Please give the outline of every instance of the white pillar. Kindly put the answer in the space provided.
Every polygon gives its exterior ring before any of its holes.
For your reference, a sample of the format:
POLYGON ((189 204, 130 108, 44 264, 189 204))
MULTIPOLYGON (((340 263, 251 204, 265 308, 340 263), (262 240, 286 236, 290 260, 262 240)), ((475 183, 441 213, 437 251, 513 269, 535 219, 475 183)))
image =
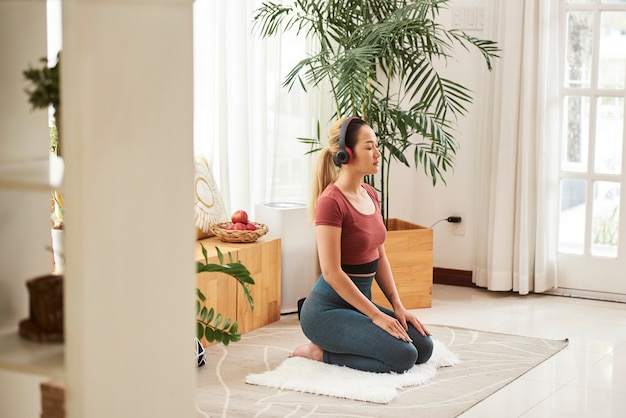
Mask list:
POLYGON ((133 0, 64 0, 63 5, 63 48, 61 60, 62 110, 62 130, 66 168, 64 186, 66 209, 66 393, 69 418, 90 417, 195 417, 194 407, 196 370, 193 360, 195 273, 194 257, 192 113, 192 0, 137 1, 133 0))

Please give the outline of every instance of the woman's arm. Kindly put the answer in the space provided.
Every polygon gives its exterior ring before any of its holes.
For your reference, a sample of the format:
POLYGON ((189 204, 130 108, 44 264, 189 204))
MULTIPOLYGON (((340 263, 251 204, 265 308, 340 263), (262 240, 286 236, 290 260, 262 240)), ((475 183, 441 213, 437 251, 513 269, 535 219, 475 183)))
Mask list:
POLYGON ((391 268, 383 244, 379 248, 379 254, 378 267, 376 276, 376 280, 383 293, 392 306, 395 314, 397 318, 405 329, 408 329, 408 323, 412 323, 419 332, 423 335, 431 335, 430 333, 418 319, 415 315, 408 311, 403 305, 399 295, 397 289, 391 268))
POLYGON ((341 228, 323 225, 316 226, 316 234, 321 271, 322 275, 327 283, 346 301, 364 314, 371 318, 375 317, 379 312, 375 305, 364 296, 348 276, 341 268, 341 228))
POLYGON ((341 268, 341 228, 323 225, 318 225, 316 228, 316 234, 319 258, 322 275, 327 283, 338 293, 340 297, 359 311, 370 318, 375 324, 395 337, 406 341, 410 341, 406 328, 397 320, 381 312, 357 287, 348 276, 341 268))
POLYGON ((397 309, 404 308, 397 290, 395 282, 391 268, 385 252, 384 245, 380 245, 378 252, 379 252, 378 267, 376 276, 376 280, 386 298, 391 304, 394 310, 397 309))

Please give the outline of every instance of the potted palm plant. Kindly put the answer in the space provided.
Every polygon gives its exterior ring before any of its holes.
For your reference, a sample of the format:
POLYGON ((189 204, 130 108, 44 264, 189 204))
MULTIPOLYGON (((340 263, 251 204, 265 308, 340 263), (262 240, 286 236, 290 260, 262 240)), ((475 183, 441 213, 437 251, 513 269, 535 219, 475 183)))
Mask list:
MULTIPOLYGON (((448 29, 436 21, 440 11, 447 6, 448 0, 296 0, 288 6, 266 1, 253 15, 255 31, 262 37, 278 36, 284 32, 292 30, 312 40, 316 49, 301 60, 284 78, 284 87, 291 88, 298 84, 305 89, 327 88, 334 104, 334 113, 331 119, 357 115, 366 121, 377 134, 381 153, 381 172, 365 179, 380 192, 382 212, 389 232, 386 248, 401 293, 404 281, 398 266, 414 258, 415 251, 423 251, 422 263, 430 261, 430 267, 407 266, 405 270, 409 282, 422 273, 431 287, 420 290, 429 294, 423 301, 416 301, 413 307, 430 306, 430 290, 432 286, 432 230, 411 223, 389 218, 389 180, 393 163, 422 169, 435 186, 439 181, 445 184, 445 174, 454 164, 454 158, 459 146, 453 127, 458 118, 466 114, 466 105, 472 102, 472 92, 464 86, 443 76, 442 69, 453 59, 454 47, 474 48, 482 55, 489 71, 499 51, 495 42, 474 37, 460 30, 448 29), (393 243, 395 231, 401 231, 400 243, 393 243), (405 231, 410 230, 424 237, 411 238, 405 231), (396 257, 391 249, 401 251, 396 257), (423 241, 416 249, 410 246, 423 241)), ((311 146, 311 153, 323 147, 318 133, 318 138, 299 138, 311 146)))

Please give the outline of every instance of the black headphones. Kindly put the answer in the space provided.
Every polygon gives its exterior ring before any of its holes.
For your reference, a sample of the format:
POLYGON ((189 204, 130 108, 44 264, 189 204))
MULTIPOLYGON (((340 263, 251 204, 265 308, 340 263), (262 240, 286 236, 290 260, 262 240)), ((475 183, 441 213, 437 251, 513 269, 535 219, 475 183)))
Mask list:
POLYGON ((357 119, 357 117, 350 117, 345 120, 342 124, 340 131, 339 140, 339 149, 333 160, 336 166, 340 167, 342 164, 346 164, 350 163, 353 157, 353 154, 351 149, 345 145, 345 139, 346 133, 351 122, 357 119))

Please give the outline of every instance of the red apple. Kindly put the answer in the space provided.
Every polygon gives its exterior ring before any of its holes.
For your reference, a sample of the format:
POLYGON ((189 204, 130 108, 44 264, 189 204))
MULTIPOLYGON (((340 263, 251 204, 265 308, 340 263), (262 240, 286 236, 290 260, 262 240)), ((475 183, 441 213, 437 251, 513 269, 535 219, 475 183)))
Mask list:
POLYGON ((251 230, 252 231, 257 230, 257 227, 252 223, 250 222, 246 224, 246 228, 247 230, 251 230))
POLYGON ((228 230, 232 230, 234 229, 234 225, 236 224, 231 223, 225 228, 228 230))
POLYGON ((243 210, 236 210, 232 215, 231 217, 231 221, 236 224, 236 223, 240 223, 245 224, 248 222, 248 214, 243 210))
POLYGON ((236 224, 235 222, 233 229, 236 230, 246 230, 246 224, 238 222, 236 224))

